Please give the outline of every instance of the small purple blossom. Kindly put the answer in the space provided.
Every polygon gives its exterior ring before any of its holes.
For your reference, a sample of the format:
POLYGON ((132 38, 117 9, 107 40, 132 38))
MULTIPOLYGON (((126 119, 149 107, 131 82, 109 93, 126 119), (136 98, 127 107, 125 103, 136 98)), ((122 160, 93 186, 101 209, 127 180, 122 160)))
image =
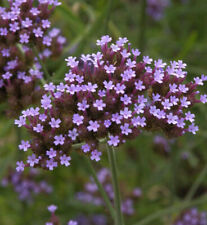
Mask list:
POLYGON ((63 135, 57 135, 55 136, 54 137, 54 141, 55 139, 54 144, 57 145, 63 145, 65 140, 65 136, 64 138, 63 135))
POLYGON ((114 147, 118 146, 119 142, 120 142, 119 137, 120 136, 114 136, 110 135, 109 138, 108 143, 110 146, 114 146, 114 147))
POLYGON ((48 151, 46 151, 46 153, 49 157, 51 159, 55 157, 56 157, 57 153, 53 148, 49 148, 51 149, 48 151))
POLYGON ((97 132, 99 127, 100 127, 100 126, 97 121, 89 121, 89 126, 86 128, 90 131, 97 132))
POLYGON ((102 153, 96 150, 93 150, 91 153, 91 158, 90 156, 91 160, 100 161, 100 157, 102 154, 102 153))
POLYGON ((57 165, 57 162, 52 159, 48 160, 46 162, 46 166, 49 170, 53 170, 56 166, 57 168, 58 163, 57 165))
POLYGON ((67 168, 70 164, 70 162, 68 162, 72 159, 71 158, 70 156, 66 156, 65 154, 61 156, 60 157, 60 163, 61 165, 65 165, 67 168))
POLYGON ((49 123, 52 128, 59 128, 60 126, 61 120, 59 119, 51 118, 51 121, 49 123))
POLYGON ((31 146, 29 142, 30 141, 26 141, 22 140, 20 146, 19 144, 19 149, 25 151, 27 151, 31 146))
POLYGON ((16 171, 19 172, 24 171, 25 163, 24 165, 23 161, 17 161, 16 166, 17 164, 16 169, 16 171))

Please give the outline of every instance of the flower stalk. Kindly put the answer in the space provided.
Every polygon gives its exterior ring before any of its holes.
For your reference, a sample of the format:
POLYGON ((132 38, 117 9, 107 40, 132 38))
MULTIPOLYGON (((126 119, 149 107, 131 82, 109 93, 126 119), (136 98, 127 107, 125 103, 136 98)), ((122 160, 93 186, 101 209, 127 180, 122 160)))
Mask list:
POLYGON ((44 76, 47 81, 48 79, 49 81, 50 75, 45 65, 41 59, 38 52, 37 48, 34 46, 33 47, 33 51, 38 60, 38 61, 40 64, 44 72, 44 76))
POLYGON ((88 169, 90 170, 90 174, 91 174, 100 192, 100 193, 102 196, 110 213, 113 219, 115 216, 115 214, 114 209, 105 191, 96 174, 96 172, 93 167, 91 161, 86 157, 84 157, 85 159, 86 164, 88 169))
POLYGON ((107 148, 108 156, 111 169, 112 174, 112 178, 114 193, 115 211, 116 211, 115 224, 116 225, 124 225, 123 214, 122 216, 121 205, 121 200, 119 187, 118 182, 118 180, 117 165, 115 152, 114 148, 106 144, 107 148))
POLYGON ((140 23, 140 28, 138 40, 138 45, 141 52, 144 52, 145 46, 146 44, 146 40, 145 36, 146 32, 146 10, 147 4, 146 0, 142 0, 141 2, 140 23))

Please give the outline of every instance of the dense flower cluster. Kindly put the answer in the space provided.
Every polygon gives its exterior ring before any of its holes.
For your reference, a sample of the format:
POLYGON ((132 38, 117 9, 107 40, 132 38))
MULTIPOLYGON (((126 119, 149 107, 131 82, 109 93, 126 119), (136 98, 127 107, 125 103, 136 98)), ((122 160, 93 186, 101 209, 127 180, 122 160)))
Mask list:
MULTIPOLYGON (((89 155, 92 160, 100 160, 101 153, 98 147, 100 140, 107 139, 108 145, 116 147, 123 143, 128 139, 134 138, 143 130, 151 130, 160 129, 167 135, 171 137, 177 137, 189 132, 194 134, 198 131, 198 127, 195 123, 195 115, 188 110, 195 104, 207 102, 207 95, 199 95, 198 86, 203 84, 207 77, 203 75, 201 77, 195 77, 193 82, 186 82, 186 64, 181 61, 177 62, 173 61, 168 65, 160 59, 154 61, 148 56, 144 56, 140 60, 140 53, 138 49, 132 49, 126 38, 121 38, 115 43, 110 43, 112 38, 107 35, 97 41, 97 45, 101 47, 101 51, 90 55, 82 55, 79 60, 75 57, 68 57, 66 60, 70 70, 65 76, 65 81, 57 85, 51 83, 44 85, 45 93, 42 97, 41 102, 41 107, 31 108, 22 112, 22 115, 14 123, 20 127, 25 127, 31 133, 32 137, 31 142, 23 140, 19 150, 27 151, 30 147, 34 154, 29 157, 27 162, 31 166, 39 166, 52 170, 60 164, 66 166, 70 165, 70 152, 73 144, 84 143, 81 147, 81 151, 89 155)), ((23 170, 25 166, 23 162, 18 162, 18 170, 23 170)))
MULTIPOLYGON (((55 205, 50 205, 49 207, 48 205, 48 210, 51 214, 50 222, 46 222, 45 225, 60 225, 60 222, 58 216, 55 215, 56 209, 57 211, 57 206, 55 205)), ((66 224, 69 225, 78 225, 78 223, 76 221, 72 220, 71 220, 66 224)))
POLYGON ((45 181, 44 180, 38 181, 40 177, 38 172, 37 169, 31 168, 28 173, 29 174, 25 174, 21 172, 17 172, 12 170, 10 170, 7 176, 2 179, 1 183, 3 187, 6 187, 11 186, 18 195, 20 200, 23 201, 30 203, 29 202, 33 201, 33 197, 41 193, 46 194, 48 194, 52 192, 52 187, 45 181))
POLYGON ((207 225, 207 216, 206 212, 199 212, 198 209, 194 208, 191 209, 183 213, 182 214, 176 221, 176 222, 173 223, 173 225, 207 225))
MULTIPOLYGON (((100 206, 104 205, 104 201, 101 196, 100 194, 97 186, 93 180, 91 180, 91 182, 86 183, 85 188, 85 190, 76 194, 76 198, 80 201, 84 203, 88 203, 100 206)), ((134 202, 137 198, 141 197, 142 193, 141 189, 138 188, 134 189, 132 193, 126 195, 121 204, 122 212, 126 215, 133 215, 135 211, 134 210, 134 202)), ((111 177, 109 169, 103 168, 97 174, 98 179, 104 188, 109 198, 113 203, 114 200, 114 196, 113 187, 111 183, 111 177)))
POLYGON ((42 78, 43 73, 34 52, 34 46, 39 53, 39 57, 43 60, 49 57, 58 56, 61 52, 66 39, 60 35, 60 30, 56 28, 50 29, 51 23, 48 19, 54 9, 59 3, 55 0, 39 0, 38 4, 32 0, 16 0, 14 1, 8 1, 9 7, 0 7, 0 102, 4 102, 6 98, 8 100, 9 108, 8 115, 14 117, 26 106, 36 101, 40 98, 40 90, 36 86, 36 81, 42 78))
POLYGON ((147 11, 148 15, 154 19, 155 20, 159 20, 163 17, 164 11, 169 5, 170 4, 170 0, 147 0, 147 11))

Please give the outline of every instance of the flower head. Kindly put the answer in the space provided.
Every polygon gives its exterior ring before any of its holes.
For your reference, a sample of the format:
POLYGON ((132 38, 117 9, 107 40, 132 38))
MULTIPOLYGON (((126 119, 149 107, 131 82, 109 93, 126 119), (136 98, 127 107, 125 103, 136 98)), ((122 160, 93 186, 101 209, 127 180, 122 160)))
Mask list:
POLYGON ((142 60, 136 57, 141 55, 138 49, 130 50, 127 38, 121 38, 114 44, 110 44, 111 40, 110 36, 104 36, 96 43, 101 46, 101 51, 90 55, 82 55, 80 61, 75 57, 68 57, 66 61, 70 71, 66 73, 64 81, 57 85, 50 83, 44 86, 45 92, 42 96, 41 103, 41 108, 37 110, 31 108, 23 112, 23 114, 15 123, 19 126, 23 126, 28 129, 32 136, 30 147, 39 161, 36 165, 52 170, 59 165, 70 166, 70 153, 74 146, 80 146, 79 152, 87 155, 92 160, 99 161, 102 153, 99 149, 99 144, 100 140, 106 140, 109 145, 116 147, 128 140, 137 136, 144 130, 151 130, 158 129, 162 131, 170 137, 177 137, 189 132, 194 134, 198 131, 198 127, 195 123, 196 119, 195 115, 190 112, 190 108, 194 105, 200 102, 207 103, 205 94, 200 96, 196 88, 206 80, 204 76, 197 78, 191 82, 187 82, 184 78, 188 75, 185 70, 186 64, 181 61, 176 62, 174 61, 168 65, 160 59, 154 61, 148 56, 144 56, 142 60), (55 148, 55 153, 49 150, 55 148))
POLYGON ((37 81, 43 77, 43 72, 35 53, 33 49, 34 45, 42 61, 51 56, 57 57, 62 51, 64 43, 64 38, 59 33, 55 27, 49 31, 50 25, 49 19, 53 10, 56 5, 54 0, 51 1, 47 0, 43 1, 25 0, 17 1, 9 1, 8 7, 1 7, 0 20, 0 60, 1 64, 0 73, 0 102, 8 101, 9 107, 7 111, 7 116, 14 117, 18 116, 20 111, 29 105, 38 101, 42 93, 37 81))

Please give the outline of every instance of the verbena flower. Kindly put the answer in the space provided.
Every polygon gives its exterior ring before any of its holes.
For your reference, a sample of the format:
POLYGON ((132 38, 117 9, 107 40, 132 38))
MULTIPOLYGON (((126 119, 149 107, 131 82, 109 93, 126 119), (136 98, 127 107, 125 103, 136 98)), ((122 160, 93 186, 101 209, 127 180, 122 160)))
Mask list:
MULTIPOLYGON (((60 225, 60 221, 58 215, 57 217, 55 213, 58 208, 56 205, 51 205, 49 206, 48 207, 48 211, 51 213, 50 222, 46 222, 45 225, 60 225)), ((67 225, 77 225, 79 224, 75 221, 73 220, 69 220, 71 221, 68 221, 67 225)))
POLYGON ((148 15, 154 19, 155 20, 159 20, 163 17, 165 9, 170 5, 170 0, 147 0, 147 11, 148 15))
MULTIPOLYGON (((91 182, 86 183, 85 186, 84 191, 76 193, 76 198, 80 201, 84 203, 88 203, 93 204, 97 206, 102 206, 104 205, 104 201, 101 196, 99 192, 98 188, 96 184, 92 179, 91 182)), ((141 197, 142 193, 142 192, 140 188, 135 188, 132 193, 125 193, 124 196, 123 200, 121 204, 121 208, 123 213, 128 216, 133 215, 135 211, 134 208, 135 199, 141 197)), ((97 172, 97 176, 99 181, 102 185, 106 192, 112 202, 114 201, 114 194, 113 187, 111 183, 111 176, 110 172, 107 168, 103 168, 97 172)))
POLYGON ((6 98, 9 105, 8 115, 13 117, 17 116, 20 111, 30 104, 35 102, 39 99, 41 94, 40 89, 37 85, 37 81, 42 78, 43 74, 41 67, 33 51, 33 45, 39 51, 39 57, 43 60, 49 57, 57 57, 62 51, 65 38, 60 35, 60 30, 56 28, 49 29, 51 25, 49 18, 52 12, 58 3, 57 1, 49 0, 39 0, 38 3, 36 1, 24 0, 16 0, 14 1, 8 1, 8 7, 0 7, 0 102, 5 102, 6 98))
POLYGON ((206 212, 199 212, 197 208, 193 208, 191 209, 190 209, 182 213, 176 220, 173 224, 174 225, 207 225, 207 216, 206 212))
POLYGON ((41 194, 48 194, 52 192, 52 188, 47 182, 43 180, 39 181, 38 180, 40 177, 39 171, 37 169, 31 168, 27 174, 21 172, 17 172, 12 170, 9 170, 7 175, 2 179, 1 184, 3 187, 7 187, 7 189, 10 185, 18 195, 19 199, 22 201, 30 203, 33 201, 34 196, 41 194))
POLYGON ((193 82, 186 82, 187 71, 185 71, 186 65, 180 60, 177 62, 173 61, 168 65, 160 59, 154 61, 148 56, 144 56, 140 59, 140 53, 138 49, 132 49, 130 44, 126 38, 120 38, 116 43, 111 44, 111 38, 107 35, 97 41, 97 45, 101 47, 101 51, 87 56, 82 55, 80 59, 71 56, 66 59, 67 63, 70 68, 63 82, 56 86, 52 82, 44 86, 45 92, 42 97, 40 107, 27 109, 22 114, 14 123, 20 127, 23 126, 31 133, 30 147, 35 155, 35 166, 39 166, 52 170, 59 165, 63 163, 62 156, 69 166, 70 154, 73 145, 83 143, 80 151, 89 156, 92 160, 99 161, 102 154, 99 149, 99 144, 100 140, 106 140, 109 145, 116 147, 128 140, 134 138, 144 130, 151 131, 156 130, 160 130, 170 137, 177 137, 189 132, 195 135, 199 128, 195 123, 195 115, 189 111, 191 107, 200 102, 207 103, 207 95, 199 95, 198 86, 203 84, 207 77, 203 75, 201 77, 195 77, 193 82), (56 152, 56 156, 51 158, 46 154, 52 147, 56 152))

